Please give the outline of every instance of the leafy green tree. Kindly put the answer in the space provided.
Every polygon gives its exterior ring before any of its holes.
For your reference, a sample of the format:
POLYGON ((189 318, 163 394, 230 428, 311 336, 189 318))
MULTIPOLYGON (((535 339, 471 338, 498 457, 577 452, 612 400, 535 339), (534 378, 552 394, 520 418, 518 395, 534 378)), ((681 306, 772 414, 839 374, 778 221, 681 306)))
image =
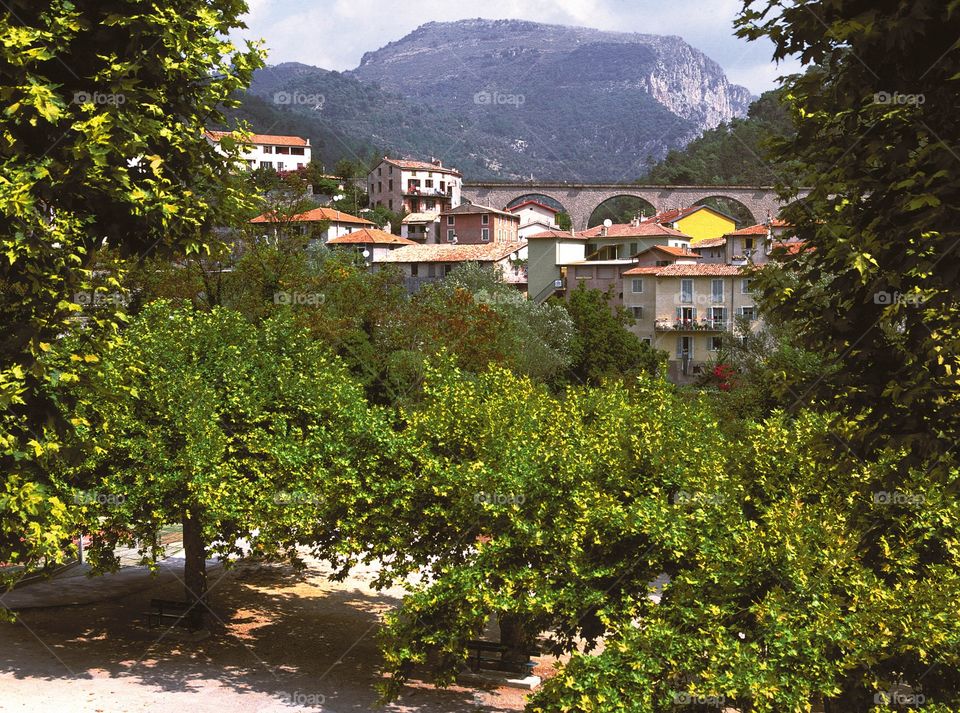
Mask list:
POLYGON ((621 306, 611 309, 609 295, 598 290, 587 289, 581 285, 571 293, 569 300, 564 305, 572 318, 576 330, 573 349, 575 356, 570 371, 575 378, 584 383, 599 384, 604 378, 622 378, 642 372, 656 373, 665 359, 665 354, 653 349, 627 329, 634 321, 621 306))
POLYGON ((950 207, 960 201, 960 178, 956 172, 960 121, 952 107, 960 79, 960 55, 955 44, 958 17, 955 4, 926 0, 913 4, 907 15, 892 1, 861 7, 847 3, 813 2, 796 9, 779 2, 750 2, 738 22, 740 35, 750 38, 767 37, 775 43, 775 58, 799 53, 807 71, 788 78, 783 93, 797 132, 776 143, 776 156, 797 163, 800 183, 814 187, 810 195, 784 212, 809 249, 791 263, 790 276, 773 273, 757 282, 765 297, 763 309, 794 325, 802 346, 831 358, 836 368, 807 396, 838 399, 850 416, 862 420, 853 447, 865 454, 891 440, 909 447, 914 464, 953 448, 960 434, 960 318, 960 288, 956 279, 960 233, 950 207))
POLYGON ((0 241, 4 255, 0 273, 0 314, 5 328, 0 345, 0 452, 4 481, 0 503, 0 560, 31 566, 42 558, 58 560, 69 538, 66 506, 49 492, 47 473, 60 453, 62 436, 72 428, 61 387, 77 378, 75 369, 49 370, 43 357, 60 337, 83 327, 88 335, 77 359, 93 358, 97 338, 111 334, 120 318, 116 309, 99 310, 79 321, 80 303, 93 304, 96 286, 100 295, 120 289, 115 272, 99 283, 92 271, 106 245, 125 258, 160 252, 201 252, 214 241, 209 226, 230 221, 247 199, 230 178, 229 167, 239 151, 232 141, 221 142, 227 156, 218 153, 204 138, 204 127, 220 117, 218 106, 230 105, 232 92, 246 86, 263 56, 252 45, 238 51, 225 36, 238 25, 246 4, 235 0, 185 0, 172 14, 152 7, 133 13, 127 4, 115 2, 78 5, 58 0, 50 3, 10 0, 0 13, 0 94, 6 109, 0 117, 0 175, 0 241))
POLYGON ((105 353, 90 381, 92 391, 81 399, 89 405, 76 414, 85 424, 78 430, 81 441, 93 445, 85 462, 63 474, 61 488, 79 488, 98 497, 79 495, 93 540, 89 559, 97 570, 115 567, 114 548, 139 543, 144 563, 155 563, 164 551, 158 535, 164 526, 180 523, 183 528, 185 593, 188 602, 203 602, 206 590, 205 561, 209 554, 241 556, 248 551, 294 558, 302 522, 327 522, 324 512, 326 482, 335 471, 340 483, 363 469, 380 449, 366 437, 382 431, 367 410, 361 389, 349 376, 341 363, 294 322, 288 310, 254 327, 237 312, 218 307, 208 312, 154 301, 130 325, 119 344, 105 353))

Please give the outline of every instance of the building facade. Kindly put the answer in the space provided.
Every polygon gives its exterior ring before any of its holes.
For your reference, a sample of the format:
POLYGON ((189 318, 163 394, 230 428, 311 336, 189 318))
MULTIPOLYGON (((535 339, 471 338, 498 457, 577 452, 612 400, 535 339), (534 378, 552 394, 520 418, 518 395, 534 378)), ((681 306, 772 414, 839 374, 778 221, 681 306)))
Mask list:
POLYGON ((526 244, 521 242, 468 245, 448 244, 404 246, 392 251, 374 263, 374 269, 384 269, 391 265, 400 270, 409 293, 414 293, 424 285, 442 280, 461 263, 476 263, 492 266, 499 270, 503 281, 514 286, 519 290, 525 290, 527 281, 522 255, 526 249, 526 244))
POLYGON ((311 162, 311 148, 309 139, 297 136, 253 134, 244 139, 231 132, 207 130, 206 139, 219 150, 221 139, 232 135, 244 143, 243 159, 245 167, 251 170, 259 168, 270 168, 278 171, 292 171, 304 168, 311 162))
POLYGON ((520 217, 511 213, 480 205, 465 204, 440 213, 440 228, 443 241, 462 245, 497 243, 515 243, 519 241, 520 217))
POLYGON ((331 240, 365 228, 376 228, 375 223, 328 207, 319 207, 291 216, 284 216, 273 212, 260 215, 250 221, 253 225, 261 225, 275 235, 284 231, 295 230, 304 235, 310 234, 313 240, 326 244, 331 240))
POLYGON ((462 176, 456 169, 444 167, 441 161, 436 159, 429 162, 384 157, 381 161, 367 176, 367 188, 371 208, 381 205, 397 213, 412 213, 439 212, 455 208, 461 204, 462 176))

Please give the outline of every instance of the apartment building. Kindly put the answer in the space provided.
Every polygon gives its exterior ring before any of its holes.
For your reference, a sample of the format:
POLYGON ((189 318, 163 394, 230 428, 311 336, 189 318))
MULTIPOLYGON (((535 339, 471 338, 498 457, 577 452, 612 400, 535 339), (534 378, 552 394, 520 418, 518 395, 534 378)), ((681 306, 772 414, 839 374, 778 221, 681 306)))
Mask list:
POLYGON ((311 162, 311 148, 309 139, 297 136, 258 134, 253 134, 244 138, 232 132, 208 130, 205 134, 207 141, 221 151, 220 142, 224 138, 232 135, 243 142, 244 150, 242 154, 244 165, 247 169, 270 168, 278 171, 291 171, 304 168, 311 162))
POLYGON ((702 372, 704 365, 717 357, 725 339, 729 339, 737 318, 742 318, 755 330, 759 325, 755 303, 749 280, 739 266, 720 264, 700 264, 688 262, 675 262, 665 266, 638 266, 623 272, 623 304, 637 322, 630 329, 645 341, 669 354, 669 377, 676 382, 692 381, 702 372))
POLYGON ((367 188, 371 207, 382 205, 394 212, 419 213, 431 212, 436 213, 458 207, 461 203, 462 176, 456 169, 443 167, 441 160, 434 159, 429 162, 385 157, 367 176, 367 188))
POLYGON ((464 204, 455 208, 440 212, 440 228, 445 242, 458 244, 515 243, 519 241, 520 216, 483 205, 464 204))

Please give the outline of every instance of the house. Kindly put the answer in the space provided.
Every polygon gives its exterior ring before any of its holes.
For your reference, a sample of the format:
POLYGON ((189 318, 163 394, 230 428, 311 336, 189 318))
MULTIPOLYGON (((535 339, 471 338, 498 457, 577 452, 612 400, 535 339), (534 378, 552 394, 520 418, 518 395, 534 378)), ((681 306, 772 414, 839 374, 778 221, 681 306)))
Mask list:
POLYGON ((623 304, 637 322, 629 329, 656 348, 668 351, 668 375, 673 381, 681 382, 693 380, 703 371, 704 365, 717 357, 725 339, 730 339, 736 318, 743 318, 754 330, 760 327, 749 279, 740 267, 731 265, 677 262, 664 266, 639 266, 623 272, 623 304))
POLYGON ((265 213, 251 220, 252 224, 261 224, 272 229, 274 235, 284 229, 296 229, 303 235, 311 234, 313 240, 318 240, 322 243, 326 243, 331 240, 364 228, 376 228, 373 222, 327 207, 319 207, 291 216, 282 216, 275 212, 265 213), (314 232, 323 228, 321 233, 314 232))
POLYGON ((441 160, 434 159, 429 162, 385 157, 367 176, 367 187, 371 207, 382 205, 395 212, 419 213, 444 211, 459 206, 461 202, 462 176, 456 169, 443 167, 441 160))
POLYGON ((205 132, 206 140, 223 153, 219 143, 225 137, 232 136, 245 144, 242 156, 246 168, 252 169, 261 168, 271 168, 278 171, 290 171, 304 168, 311 162, 311 148, 309 139, 297 136, 254 134, 243 137, 239 133, 209 130, 205 132))
POLYGON ((638 266, 652 266, 661 267, 678 262, 682 264, 697 264, 702 258, 688 246, 680 247, 665 245, 654 245, 643 250, 634 256, 634 263, 638 266))
POLYGON ((736 220, 732 217, 708 206, 691 206, 658 212, 650 220, 675 229, 689 235, 694 242, 702 240, 720 237, 737 229, 736 220))
POLYGON ((383 256, 373 264, 374 269, 382 269, 388 266, 395 266, 400 269, 405 279, 408 292, 413 293, 425 284, 441 280, 459 264, 468 263, 479 263, 494 266, 500 270, 504 281, 522 290, 527 286, 526 270, 521 255, 526 251, 526 244, 522 242, 506 243, 470 244, 466 245, 448 244, 407 245, 391 251, 383 256))
POLYGON ((440 212, 441 229, 446 242, 465 245, 470 244, 495 243, 515 243, 519 241, 520 217, 509 212, 498 210, 487 206, 471 204, 464 204, 454 208, 440 212))
POLYGON ((558 229, 557 218, 559 211, 543 203, 533 200, 527 200, 513 206, 508 206, 505 210, 516 215, 520 218, 519 233, 520 238, 525 239, 529 236, 544 231, 558 229))
POLYGON ((425 213, 412 213, 404 217, 401 222, 401 236, 422 244, 440 242, 440 212, 427 212, 425 213))
POLYGON ((361 228, 344 235, 327 240, 328 247, 357 251, 369 263, 376 262, 384 257, 387 253, 407 245, 418 245, 414 241, 374 228, 361 228))
POLYGON ((725 258, 728 263, 735 264, 745 264, 749 261, 755 264, 763 264, 769 261, 770 252, 773 247, 774 242, 786 232, 790 226, 782 220, 774 219, 744 228, 725 234, 725 258))
MULTIPOLYGON (((690 236, 649 219, 644 221, 637 218, 629 223, 596 226, 581 232, 552 230, 528 236, 529 293, 535 301, 540 302, 557 293, 564 294, 582 282, 589 287, 605 290, 620 283, 622 272, 636 265, 635 255, 656 245, 688 250, 691 240, 690 236), (572 278, 568 286, 567 277, 572 278)), ((619 289, 614 289, 614 295, 619 294, 619 289)))

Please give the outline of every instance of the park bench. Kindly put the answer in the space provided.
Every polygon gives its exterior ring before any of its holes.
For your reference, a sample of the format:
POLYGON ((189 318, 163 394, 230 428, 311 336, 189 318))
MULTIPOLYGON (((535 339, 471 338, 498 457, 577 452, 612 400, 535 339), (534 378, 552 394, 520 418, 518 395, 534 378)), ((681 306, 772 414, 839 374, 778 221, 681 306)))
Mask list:
POLYGON ((501 671, 525 676, 530 674, 534 666, 529 657, 541 653, 537 650, 531 650, 526 653, 525 661, 511 662, 503 660, 503 654, 510 650, 507 646, 500 643, 481 640, 471 640, 467 642, 468 656, 468 667, 475 673, 482 669, 501 671))
POLYGON ((176 626, 195 628, 200 613, 197 608, 200 604, 193 605, 187 602, 158 599, 150 599, 150 610, 147 614, 148 625, 151 629, 165 623, 170 623, 176 626))

